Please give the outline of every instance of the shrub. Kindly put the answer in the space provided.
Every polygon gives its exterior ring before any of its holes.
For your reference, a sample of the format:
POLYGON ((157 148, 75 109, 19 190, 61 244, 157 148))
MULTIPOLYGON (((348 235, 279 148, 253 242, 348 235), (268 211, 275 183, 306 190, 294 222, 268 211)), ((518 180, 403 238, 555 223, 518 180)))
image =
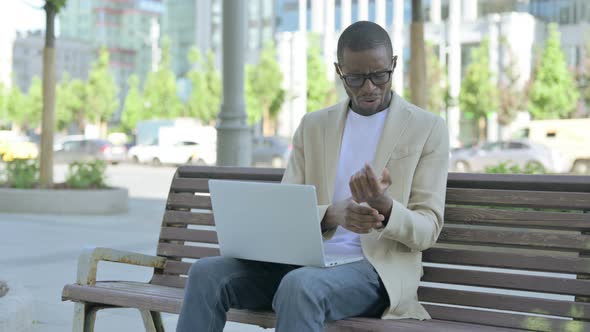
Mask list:
POLYGON ((24 189, 28 189, 34 187, 38 183, 39 179, 39 165, 38 160, 34 159, 16 159, 11 161, 6 164, 6 181, 8 185, 15 188, 24 189))
POLYGON ((519 166, 515 164, 510 164, 507 162, 503 162, 495 166, 489 166, 485 168, 485 173, 500 174, 546 174, 545 170, 542 165, 535 163, 527 163, 523 169, 519 166))
POLYGON ((106 164, 104 161, 97 160, 92 162, 74 162, 69 165, 68 171, 66 177, 66 183, 69 187, 81 189, 84 188, 105 188, 106 186, 105 180, 106 164))

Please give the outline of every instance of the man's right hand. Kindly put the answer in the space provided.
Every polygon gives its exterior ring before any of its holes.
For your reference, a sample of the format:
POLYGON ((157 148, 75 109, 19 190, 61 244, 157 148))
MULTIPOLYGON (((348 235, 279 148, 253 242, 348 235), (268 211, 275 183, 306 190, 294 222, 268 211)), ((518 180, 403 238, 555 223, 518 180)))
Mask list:
POLYGON ((373 228, 378 229, 383 227, 384 216, 380 214, 377 210, 365 204, 359 204, 350 198, 333 204, 329 206, 322 222, 322 231, 327 231, 336 228, 337 226, 341 226, 346 229, 355 233, 362 234, 369 233, 373 228))

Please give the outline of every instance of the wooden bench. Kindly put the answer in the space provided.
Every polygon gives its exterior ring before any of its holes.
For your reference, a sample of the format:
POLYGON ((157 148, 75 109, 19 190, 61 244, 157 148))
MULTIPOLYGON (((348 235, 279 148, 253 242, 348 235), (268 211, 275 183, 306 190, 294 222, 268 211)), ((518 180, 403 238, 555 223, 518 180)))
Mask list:
MULTIPOLYGON (((450 174, 446 199, 445 226, 436 246, 423 253, 424 274, 418 296, 434 319, 425 321, 354 318, 328 323, 328 331, 538 331, 590 331, 590 256, 590 212, 590 177, 469 174, 450 174)), ((183 166, 178 168, 171 185, 157 248, 157 256, 148 256, 102 248, 88 249, 79 259, 77 283, 64 286, 62 299, 76 302, 74 331, 91 331, 97 310, 105 308, 135 308, 140 309, 147 331, 164 331, 159 312, 179 313, 187 272, 193 259, 219 254, 208 192, 208 179, 231 179, 265 181, 280 181, 283 169, 236 168, 183 166), (108 261, 154 267, 153 279, 145 283, 118 281, 96 282, 97 261, 108 261)), ((230 310, 228 320, 271 328, 275 320, 274 313, 230 310)))

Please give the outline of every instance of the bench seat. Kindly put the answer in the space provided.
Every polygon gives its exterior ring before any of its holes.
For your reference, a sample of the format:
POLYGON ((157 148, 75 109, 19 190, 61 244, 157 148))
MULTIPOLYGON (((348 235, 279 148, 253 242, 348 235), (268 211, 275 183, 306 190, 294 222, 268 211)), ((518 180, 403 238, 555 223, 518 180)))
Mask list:
MULTIPOLYGON (((180 288, 157 285, 139 282, 109 281, 101 281, 92 286, 73 284, 66 285, 63 291, 63 300, 82 301, 88 303, 98 303, 116 307, 129 307, 153 311, 178 314, 180 311, 184 290, 180 288)), ((441 332, 447 331, 462 332, 485 331, 503 332, 526 331, 483 326, 465 323, 440 320, 419 321, 410 319, 385 321, 366 318, 352 318, 327 324, 327 331, 337 331, 378 332, 393 331, 416 332, 426 331, 441 332)), ((228 314, 229 321, 241 323, 258 325, 262 327, 270 328, 274 326, 275 316, 273 312, 264 312, 232 309, 228 314)))

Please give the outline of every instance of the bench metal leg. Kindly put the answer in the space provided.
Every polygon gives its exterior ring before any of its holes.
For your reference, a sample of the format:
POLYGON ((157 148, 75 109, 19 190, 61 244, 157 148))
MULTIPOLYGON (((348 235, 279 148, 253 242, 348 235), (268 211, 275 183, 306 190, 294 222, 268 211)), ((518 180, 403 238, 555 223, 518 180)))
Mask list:
POLYGON ((83 303, 75 303, 73 325, 73 332, 93 332, 96 318, 96 312, 101 308, 97 306, 92 305, 83 303))
POLYGON ((147 332, 165 332, 161 317, 161 314, 158 312, 146 310, 140 310, 143 320, 146 331, 147 332))

